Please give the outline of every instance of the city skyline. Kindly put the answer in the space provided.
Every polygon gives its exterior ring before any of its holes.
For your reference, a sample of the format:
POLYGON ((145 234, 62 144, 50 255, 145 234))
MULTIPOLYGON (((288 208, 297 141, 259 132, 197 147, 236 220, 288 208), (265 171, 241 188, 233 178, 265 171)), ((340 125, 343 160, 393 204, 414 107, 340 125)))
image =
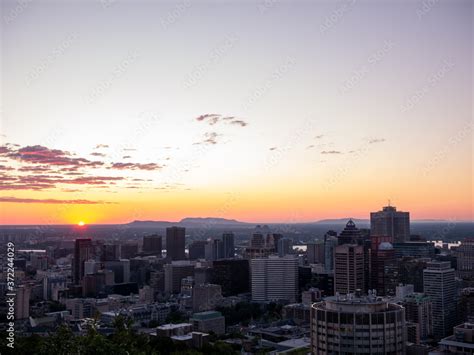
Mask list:
POLYGON ((291 4, 287 2, 217 3, 168 2, 159 4, 115 1, 66 3, 2 1, 2 77, 3 85, 0 128, 0 224, 112 224, 143 220, 179 220, 186 217, 219 217, 249 222, 285 223, 310 222, 328 218, 369 218, 370 211, 377 211, 389 201, 404 211, 410 211, 412 220, 425 219, 473 221, 472 156, 472 3, 468 1, 438 2, 427 7, 417 2, 327 2, 291 4))

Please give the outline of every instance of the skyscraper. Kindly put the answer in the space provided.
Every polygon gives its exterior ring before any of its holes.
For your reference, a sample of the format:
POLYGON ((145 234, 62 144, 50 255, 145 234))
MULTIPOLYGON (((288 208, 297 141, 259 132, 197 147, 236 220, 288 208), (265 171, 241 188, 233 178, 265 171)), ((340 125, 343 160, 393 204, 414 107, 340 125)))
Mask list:
POLYGON ((434 261, 427 264, 427 268, 423 272, 423 283, 424 293, 429 296, 433 304, 433 336, 438 340, 450 334, 455 324, 456 316, 455 271, 451 267, 449 262, 436 262, 434 261))
POLYGON ((398 283, 397 277, 392 278, 388 270, 390 268, 398 271, 396 266, 395 251, 392 244, 389 242, 393 239, 390 237, 383 237, 371 236, 370 257, 370 271, 368 274, 370 277, 369 284, 370 289, 375 289, 379 295, 385 296, 390 295, 394 295, 396 287, 398 283))
POLYGON ((350 219, 347 223, 345 227, 341 232, 338 237, 339 245, 346 244, 362 244, 362 236, 361 232, 356 226, 352 219, 350 219))
POLYGON ((433 312, 431 299, 422 293, 412 293, 404 298, 403 305, 405 307, 406 321, 414 324, 416 331, 412 334, 408 333, 408 341, 413 342, 418 344, 426 341, 433 331, 433 312))
POLYGON ((364 297, 351 295, 344 297, 335 296, 326 298, 323 302, 313 304, 311 308, 311 353, 319 355, 340 354, 388 354, 401 355, 405 354, 405 316, 403 307, 394 303, 389 303, 371 295, 364 297))
POLYGON ((84 262, 92 257, 93 253, 92 243, 91 239, 87 238, 88 239, 76 239, 75 244, 73 264, 73 278, 74 284, 79 285, 84 275, 84 262))
POLYGON ((468 279, 474 275, 474 238, 467 238, 460 243, 462 244, 453 249, 454 255, 457 259, 457 272, 459 277, 468 279))
POLYGON ((251 284, 252 300, 258 302, 262 302, 284 300, 295 303, 297 299, 298 287, 298 259, 292 256, 279 257, 277 256, 270 256, 266 258, 251 259, 251 284))
POLYGON ((207 243, 208 242, 204 240, 201 240, 197 241, 193 241, 189 246, 189 259, 191 260, 204 259, 206 254, 205 255, 205 250, 207 243))
POLYGON ((235 255, 235 241, 234 243, 235 238, 233 233, 231 232, 227 232, 229 233, 225 233, 222 235, 223 247, 223 258, 233 258, 235 255))
POLYGON ((409 212, 405 212, 397 211, 395 206, 385 206, 382 211, 374 212, 370 213, 371 225, 371 234, 376 235, 389 236, 393 237, 394 242, 404 242, 409 240, 410 234, 410 221, 409 212))
POLYGON ((324 264, 325 262, 325 242, 321 240, 319 240, 319 241, 308 243, 306 248, 307 260, 309 264, 324 264))
POLYGON ((185 260, 185 228, 179 227, 173 226, 175 227, 168 227, 166 230, 166 243, 167 257, 171 260, 185 260))
POLYGON ((364 247, 360 245, 350 244, 344 244, 336 247, 334 251, 334 261, 335 293, 346 294, 353 293, 359 290, 364 291, 364 247))
POLYGON ((161 256, 162 252, 162 236, 155 234, 154 235, 144 236, 143 239, 143 243, 142 252, 147 253, 161 256))

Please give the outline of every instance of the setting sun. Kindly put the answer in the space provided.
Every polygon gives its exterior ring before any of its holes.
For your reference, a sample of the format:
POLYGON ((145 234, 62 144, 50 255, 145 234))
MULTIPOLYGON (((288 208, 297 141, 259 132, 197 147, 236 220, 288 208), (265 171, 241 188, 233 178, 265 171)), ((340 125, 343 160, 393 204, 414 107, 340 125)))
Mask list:
POLYGON ((80 221, 79 223, 78 221, 78 226, 84 226, 85 224, 85 222, 84 221, 80 221))

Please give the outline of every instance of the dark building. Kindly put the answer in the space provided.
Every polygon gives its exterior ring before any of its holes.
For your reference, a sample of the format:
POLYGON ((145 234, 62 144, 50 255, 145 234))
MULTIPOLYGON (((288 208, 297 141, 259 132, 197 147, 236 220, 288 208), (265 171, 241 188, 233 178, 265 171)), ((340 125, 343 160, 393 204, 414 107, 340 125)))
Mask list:
POLYGON ((80 284, 82 279, 84 275, 84 262, 89 259, 93 256, 93 252, 92 241, 91 239, 76 239, 75 244, 73 264, 73 281, 76 285, 80 284))
POLYGON ((235 255, 235 238, 234 234, 230 232, 231 233, 224 233, 222 237, 223 247, 223 257, 226 258, 233 258, 235 255))
POLYGON ((177 260, 186 260, 185 251, 185 228, 179 227, 173 226, 175 227, 168 227, 166 230, 166 242, 167 258, 174 261, 177 260))
POLYGON ((394 206, 386 206, 380 211, 370 213, 371 227, 371 233, 374 235, 382 235, 391 236, 396 243, 408 241, 410 236, 410 221, 409 212, 405 212, 397 211, 394 206))
POLYGON ((130 259, 134 257, 138 254, 138 244, 134 243, 135 244, 125 244, 121 245, 121 258, 126 259, 130 259))
POLYGON ((385 296, 390 295, 394 295, 398 281, 396 277, 398 273, 394 275, 388 271, 396 270, 396 265, 395 252, 393 246, 390 242, 393 238, 389 236, 385 237, 372 236, 370 253, 370 263, 371 265, 369 274, 370 276, 370 280, 369 289, 376 290, 378 295, 385 296))
POLYGON ((222 289, 222 293, 224 297, 250 292, 250 278, 249 261, 246 259, 221 259, 213 262, 212 283, 220 285, 222 289))
POLYGON ((201 240, 200 241, 196 241, 192 242, 189 246, 189 259, 191 260, 204 259, 205 257, 205 249, 207 242, 208 241, 201 240))
POLYGON ((104 244, 100 246, 101 253, 100 257, 101 261, 111 261, 118 260, 120 257, 120 246, 117 244, 104 244))
POLYGON ((435 254, 435 247, 433 243, 421 242, 406 242, 400 243, 394 242, 393 245, 395 250, 395 254, 397 258, 405 257, 424 258, 433 258, 435 254))
POLYGON ((398 265, 399 283, 406 284, 414 284, 414 291, 419 293, 423 293, 423 270, 427 267, 427 263, 432 260, 428 258, 417 259, 419 258, 410 258, 406 257, 398 260, 398 265))
POLYGON ((362 236, 361 232, 356 226, 354 222, 353 222, 351 218, 347 223, 343 231, 339 234, 338 239, 338 243, 339 245, 348 244, 356 244, 361 245, 362 243, 362 236))
POLYGON ((162 252, 162 236, 154 234, 155 235, 144 236, 143 239, 143 245, 142 249, 143 253, 161 256, 162 252))

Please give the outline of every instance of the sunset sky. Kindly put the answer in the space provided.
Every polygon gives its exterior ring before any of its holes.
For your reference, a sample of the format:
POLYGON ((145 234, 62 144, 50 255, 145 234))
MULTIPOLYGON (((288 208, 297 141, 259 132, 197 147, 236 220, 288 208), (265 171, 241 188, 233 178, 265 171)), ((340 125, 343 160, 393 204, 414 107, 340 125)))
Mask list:
POLYGON ((473 125, 472 121, 473 1, 285 1, 281 0, 229 1, 129 1, 123 0, 69 1, 2 1, 2 5, 1 32, 0 211, 0 224, 124 223, 134 220, 178 220, 185 217, 221 217, 256 222, 298 222, 344 217, 364 218, 390 201, 401 210, 411 212, 412 219, 439 218, 473 221, 473 125))

